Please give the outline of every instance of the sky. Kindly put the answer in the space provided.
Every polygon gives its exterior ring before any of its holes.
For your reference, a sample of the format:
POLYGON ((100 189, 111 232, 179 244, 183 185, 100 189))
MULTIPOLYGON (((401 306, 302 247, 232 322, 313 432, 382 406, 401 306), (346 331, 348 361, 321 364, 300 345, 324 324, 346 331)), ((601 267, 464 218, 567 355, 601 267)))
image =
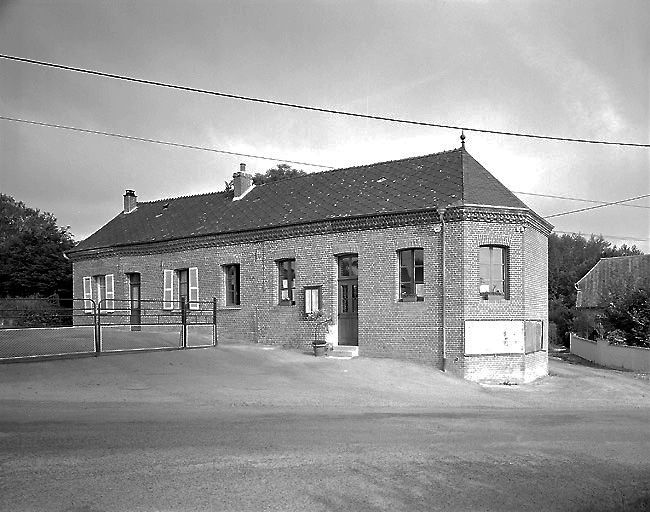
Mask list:
MULTIPOLYGON (((240 95, 347 111, 493 130, 650 144, 650 3, 645 0, 430 1, 172 1, 0 0, 0 53, 88 69, 240 95)), ((0 191, 35 208, 53 213, 61 226, 68 226, 77 241, 88 236, 121 211, 125 189, 133 189, 142 201, 221 190, 243 162, 249 172, 263 172, 285 159, 341 167, 428 154, 460 147, 459 130, 414 126, 304 111, 131 83, 0 59, 0 116, 5 116, 277 158, 273 161, 157 145, 0 120, 0 191)), ((530 139, 466 131, 466 149, 511 191, 613 201, 650 193, 650 149, 530 139)), ((614 244, 632 244, 650 253, 650 199, 628 203, 641 207, 613 206, 549 219, 559 231, 602 234, 614 244)), ((520 198, 542 217, 591 205, 586 203, 519 194, 520 198)), ((310 173, 323 169, 293 164, 310 173)))

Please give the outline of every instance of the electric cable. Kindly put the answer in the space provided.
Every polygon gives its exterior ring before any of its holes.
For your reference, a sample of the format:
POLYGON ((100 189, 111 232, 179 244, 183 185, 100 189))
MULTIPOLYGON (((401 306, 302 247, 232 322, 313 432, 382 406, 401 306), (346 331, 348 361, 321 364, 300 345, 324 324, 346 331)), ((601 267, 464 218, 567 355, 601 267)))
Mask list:
POLYGON ((124 75, 93 70, 3 54, 0 54, 0 58, 20 62, 46 67, 142 84, 239 100, 303 110, 359 118, 412 125, 440 128, 479 133, 483 133, 536 139, 583 143, 650 148, 650 144, 600 140, 592 139, 551 136, 520 132, 505 131, 464 126, 420 121, 377 115, 363 114, 361 113, 287 102, 223 92, 145 79, 124 75))
MULTIPOLYGON (((641 242, 650 241, 650 238, 640 238, 624 236, 619 236, 603 234, 598 234, 604 238, 610 238, 620 240, 628 240, 632 241, 641 242)), ((554 229, 553 232, 556 233, 584 236, 588 233, 578 232, 557 230, 554 229)), ((597 236, 593 233, 589 234, 593 236, 597 236)))
POLYGON ((34 125, 62 129, 77 132, 87 133, 143 142, 182 148, 239 156, 289 163, 308 166, 332 169, 332 167, 313 163, 298 161, 288 160, 259 155, 249 154, 200 146, 135 136, 97 130, 86 129, 64 125, 48 123, 4 116, 0 115, 0 119, 3 120, 29 124, 34 125))
MULTIPOLYGON (((567 200, 605 205, 607 201, 583 198, 579 198, 573 197, 556 195, 537 193, 526 192, 520 191, 513 191, 514 194, 517 194, 533 196, 556 199, 567 200)), ((625 207, 646 209, 650 209, 650 206, 645 205, 627 204, 620 204, 619 206, 625 207)))
POLYGON ((612 202, 608 202, 594 206, 568 211, 558 213, 543 217, 546 219, 562 216, 575 213, 582 212, 605 207, 615 205, 649 197, 650 197, 650 194, 646 194, 642 195, 629 198, 612 202))
MULTIPOLYGON (((301 161, 290 160, 266 156, 243 153, 175 142, 149 138, 96 130, 87 129, 64 125, 23 119, 0 115, 0 120, 22 123, 33 125, 67 130, 77 132, 93 134, 162 145, 217 153, 266 160, 296 164, 327 169, 334 169, 334 167, 325 165, 301 161)), ((545 194, 525 192, 518 191, 512 193, 559 199, 598 203, 596 206, 558 213, 543 218, 551 218, 594 209, 608 206, 617 205, 642 208, 650 208, 644 205, 627 205, 623 203, 650 196, 649 194, 612 202, 607 202, 587 199, 545 194)))

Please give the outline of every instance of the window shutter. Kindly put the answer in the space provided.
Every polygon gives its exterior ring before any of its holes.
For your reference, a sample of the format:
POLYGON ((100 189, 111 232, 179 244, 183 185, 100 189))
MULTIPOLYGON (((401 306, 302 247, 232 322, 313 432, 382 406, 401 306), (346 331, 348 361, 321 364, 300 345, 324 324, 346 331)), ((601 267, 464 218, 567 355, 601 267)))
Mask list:
POLYGON ((173 270, 163 270, 164 274, 163 293, 163 309, 168 310, 173 310, 173 270))
POLYGON ((83 277, 83 285, 84 305, 84 309, 86 313, 93 313, 93 305, 91 300, 92 298, 92 277, 83 277))
POLYGON ((200 310, 198 300, 199 302, 198 270, 198 268, 189 268, 189 293, 190 309, 195 310, 200 310))
POLYGON ((115 307, 114 302, 114 274, 109 274, 105 276, 106 296, 104 304, 104 311, 109 312, 113 312, 115 307))
POLYGON ((543 326, 542 321, 535 320, 524 321, 524 323, 525 352, 528 353, 543 350, 543 326))

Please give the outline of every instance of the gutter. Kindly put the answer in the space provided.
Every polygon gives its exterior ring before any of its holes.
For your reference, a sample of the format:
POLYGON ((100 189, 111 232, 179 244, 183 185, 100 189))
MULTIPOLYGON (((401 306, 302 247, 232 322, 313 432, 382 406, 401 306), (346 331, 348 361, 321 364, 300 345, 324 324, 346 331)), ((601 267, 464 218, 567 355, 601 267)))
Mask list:
POLYGON ((445 238, 445 226, 444 215, 446 211, 445 207, 438 210, 440 219, 441 225, 440 231, 441 235, 442 266, 442 291, 441 295, 442 309, 442 338, 443 342, 442 347, 443 371, 446 371, 446 316, 445 312, 446 306, 445 294, 446 282, 446 261, 445 238))

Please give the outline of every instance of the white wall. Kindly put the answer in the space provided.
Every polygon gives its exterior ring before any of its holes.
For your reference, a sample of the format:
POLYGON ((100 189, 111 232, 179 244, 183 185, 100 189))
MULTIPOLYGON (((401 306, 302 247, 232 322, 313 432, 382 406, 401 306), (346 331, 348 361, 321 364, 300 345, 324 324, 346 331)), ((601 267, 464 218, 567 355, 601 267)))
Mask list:
POLYGON ((605 340, 592 341, 577 336, 572 333, 570 337, 570 352, 582 358, 603 366, 633 370, 643 372, 650 372, 650 348, 632 347, 620 345, 611 345, 605 340))

